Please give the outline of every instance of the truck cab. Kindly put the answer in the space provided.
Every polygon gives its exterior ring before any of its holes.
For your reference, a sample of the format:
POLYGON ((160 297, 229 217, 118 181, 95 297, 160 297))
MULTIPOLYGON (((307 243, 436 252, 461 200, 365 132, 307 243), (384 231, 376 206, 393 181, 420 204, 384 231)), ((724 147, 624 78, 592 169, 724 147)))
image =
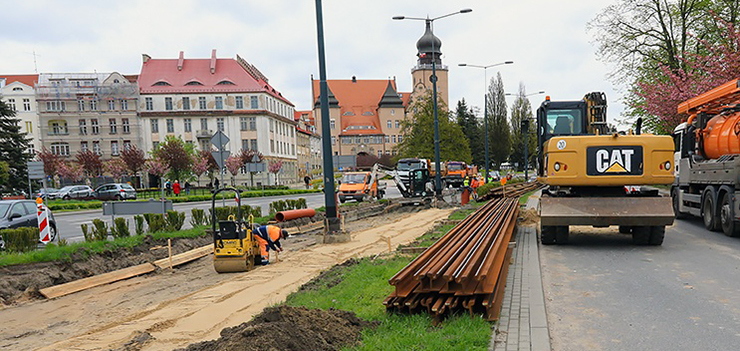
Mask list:
POLYGON ((338 192, 339 201, 342 203, 349 199, 353 199, 358 202, 362 202, 366 199, 373 198, 381 199, 385 192, 384 187, 380 186, 377 178, 373 181, 371 176, 371 172, 346 172, 342 177, 338 192))
POLYGON ((447 185, 451 185, 456 188, 459 188, 463 186, 464 180, 468 173, 467 165, 463 162, 455 161, 448 161, 446 169, 447 169, 447 173, 445 177, 445 182, 447 185))

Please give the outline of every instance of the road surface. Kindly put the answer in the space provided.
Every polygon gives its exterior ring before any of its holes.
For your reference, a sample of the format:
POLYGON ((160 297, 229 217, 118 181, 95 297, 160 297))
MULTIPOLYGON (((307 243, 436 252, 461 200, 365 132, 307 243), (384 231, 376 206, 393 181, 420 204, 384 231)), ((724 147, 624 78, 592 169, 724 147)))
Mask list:
POLYGON ((540 246, 540 251, 549 327, 553 350, 737 350, 740 341, 740 238, 729 238, 720 233, 705 230, 700 219, 679 220, 667 230, 664 244, 659 247, 632 246, 630 235, 615 234, 616 228, 610 229, 611 235, 602 234, 607 230, 579 227, 580 233, 571 233, 571 244, 566 246, 540 246))
MULTIPOLYGON (((59 234, 59 238, 65 239, 69 242, 85 241, 81 229, 81 224, 87 224, 92 228, 92 219, 99 218, 104 220, 110 228, 111 222, 111 216, 102 216, 102 209, 97 210, 68 212, 60 212, 54 214, 59 234)), ((242 204, 252 206, 261 206, 263 215, 269 214, 269 204, 274 201, 279 200, 305 198, 307 203, 307 207, 314 208, 324 206, 324 193, 310 193, 306 194, 249 198, 243 199, 242 204)), ((190 221, 192 209, 197 208, 206 210, 206 215, 211 206, 210 200, 205 202, 177 203, 172 205, 175 211, 185 212, 186 216, 185 223, 183 229, 191 228, 190 221)), ((386 198, 397 198, 401 197, 399 190, 394 186, 387 186, 386 198)), ((133 216, 119 216, 129 220, 129 225, 132 235, 135 230, 135 226, 133 216)), ((232 198, 227 198, 226 202, 227 206, 234 206, 236 201, 232 198)), ((216 206, 221 206, 221 202, 219 199, 216 206)))

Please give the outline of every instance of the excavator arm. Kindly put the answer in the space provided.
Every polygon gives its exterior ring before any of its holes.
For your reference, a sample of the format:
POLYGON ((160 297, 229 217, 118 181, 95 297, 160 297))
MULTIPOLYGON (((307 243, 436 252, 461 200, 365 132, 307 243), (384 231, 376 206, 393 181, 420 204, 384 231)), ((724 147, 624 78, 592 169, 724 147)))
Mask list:
POLYGON ((373 184, 378 178, 378 174, 382 173, 389 176, 393 179, 401 193, 405 196, 408 194, 408 189, 403 183, 396 170, 389 168, 378 163, 373 166, 371 171, 371 175, 370 184, 373 184))

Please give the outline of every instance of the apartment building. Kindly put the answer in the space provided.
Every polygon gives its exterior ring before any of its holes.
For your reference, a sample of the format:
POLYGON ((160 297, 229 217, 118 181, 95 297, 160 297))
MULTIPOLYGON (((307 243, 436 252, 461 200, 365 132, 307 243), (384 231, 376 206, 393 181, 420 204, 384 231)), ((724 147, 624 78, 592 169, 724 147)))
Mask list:
POLYGON ((298 176, 301 180, 306 175, 313 177, 322 173, 321 143, 321 139, 318 133, 317 133, 312 111, 296 111, 295 116, 297 135, 296 141, 298 166, 299 167, 298 176))
POLYGON ((0 76, 0 99, 9 105, 11 109, 16 110, 16 117, 20 119, 20 123, 21 131, 26 133, 30 140, 30 148, 29 152, 33 154, 37 151, 41 150, 39 119, 34 88, 38 80, 38 75, 35 74, 31 75, 8 75, 0 76))

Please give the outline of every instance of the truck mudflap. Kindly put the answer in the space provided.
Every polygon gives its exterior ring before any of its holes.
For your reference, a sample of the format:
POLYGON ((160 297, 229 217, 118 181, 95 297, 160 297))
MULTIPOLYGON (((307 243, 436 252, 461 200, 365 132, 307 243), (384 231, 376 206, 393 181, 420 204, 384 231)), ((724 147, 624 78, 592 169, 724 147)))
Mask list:
POLYGON ((621 225, 630 226, 656 226, 671 225, 675 218, 670 197, 557 197, 543 196, 540 200, 540 215, 541 225, 549 226, 587 225, 598 226, 621 225))

